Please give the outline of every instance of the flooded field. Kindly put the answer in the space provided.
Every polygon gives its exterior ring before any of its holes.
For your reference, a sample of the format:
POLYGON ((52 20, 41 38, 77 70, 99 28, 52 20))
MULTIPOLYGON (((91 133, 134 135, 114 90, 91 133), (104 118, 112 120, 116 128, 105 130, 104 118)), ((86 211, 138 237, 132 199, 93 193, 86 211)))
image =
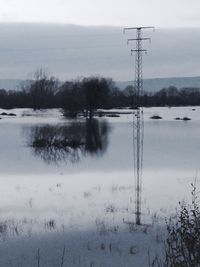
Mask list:
POLYGON ((35 111, 27 109, 10 110, 17 116, 1 116, 0 145, 0 193, 1 197, 0 208, 0 266, 39 266, 43 267, 60 266, 89 266, 115 267, 130 266, 143 267, 148 266, 148 250, 151 255, 162 253, 165 230, 165 218, 174 213, 179 201, 190 200, 191 184, 198 175, 200 163, 200 107, 190 107, 166 108, 144 108, 145 131, 144 142, 144 157, 142 187, 141 216, 142 226, 135 226, 135 188, 133 146, 133 114, 122 114, 118 117, 109 117, 95 118, 91 123, 83 118, 72 120, 65 119, 59 110, 35 111), (174 120, 178 117, 190 117, 190 121, 174 120), (162 120, 153 120, 149 118, 155 115, 161 116, 162 120))

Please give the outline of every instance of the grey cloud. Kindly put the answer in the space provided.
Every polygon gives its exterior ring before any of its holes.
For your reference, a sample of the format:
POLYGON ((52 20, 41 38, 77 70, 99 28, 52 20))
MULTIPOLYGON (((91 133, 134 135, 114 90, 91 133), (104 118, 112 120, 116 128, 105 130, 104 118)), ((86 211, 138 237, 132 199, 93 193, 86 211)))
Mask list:
MULTIPOLYGON (((0 24, 0 78, 27 78, 28 74, 34 72, 37 68, 42 67, 47 68, 49 72, 62 79, 72 79, 79 76, 90 75, 102 75, 113 78, 116 80, 131 80, 134 76, 134 57, 129 56, 131 47, 126 45, 126 40, 128 36, 134 36, 134 32, 130 35, 123 35, 122 28, 118 27, 85 27, 69 25, 39 24, 22 24, 0 24)), ((199 75, 200 59, 200 29, 176 29, 172 30, 162 29, 158 29, 155 33, 147 32, 144 34, 152 37, 152 44, 148 44, 143 45, 149 50, 148 56, 144 56, 144 77, 192 76, 199 75)))

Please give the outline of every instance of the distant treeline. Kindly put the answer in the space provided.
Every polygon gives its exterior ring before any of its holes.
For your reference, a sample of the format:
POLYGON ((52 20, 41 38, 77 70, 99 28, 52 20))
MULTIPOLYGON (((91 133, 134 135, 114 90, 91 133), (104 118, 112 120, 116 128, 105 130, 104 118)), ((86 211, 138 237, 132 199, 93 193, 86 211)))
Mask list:
POLYGON ((155 93, 145 93, 138 99, 134 86, 128 86, 123 90, 118 89, 113 81, 114 80, 101 77, 92 77, 84 78, 73 81, 69 81, 62 83, 54 77, 49 77, 43 70, 39 70, 34 74, 34 79, 23 85, 20 90, 15 91, 11 90, 8 91, 3 89, 0 90, 0 108, 10 109, 13 108, 31 108, 35 109, 58 108, 64 108, 66 115, 75 116, 80 112, 84 113, 87 117, 92 117, 94 110, 100 108, 107 109, 114 108, 131 107, 136 108, 138 101, 143 107, 156 106, 173 106, 196 105, 200 105, 200 88, 183 88, 178 90, 176 87, 172 86, 162 89, 155 93))

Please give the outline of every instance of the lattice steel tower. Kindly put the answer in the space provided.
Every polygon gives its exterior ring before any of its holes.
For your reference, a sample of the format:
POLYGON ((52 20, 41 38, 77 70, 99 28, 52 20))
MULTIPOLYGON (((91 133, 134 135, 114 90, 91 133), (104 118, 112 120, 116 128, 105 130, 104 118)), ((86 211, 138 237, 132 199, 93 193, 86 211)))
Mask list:
POLYGON ((133 138, 134 162, 135 184, 135 206, 136 224, 139 225, 141 224, 141 203, 142 181, 143 157, 143 150, 144 130, 143 107, 141 100, 143 95, 143 81, 142 64, 142 60, 143 52, 147 52, 147 50, 143 49, 142 45, 143 41, 147 40, 151 41, 151 38, 142 38, 142 29, 154 29, 154 27, 136 27, 132 28, 124 28, 124 32, 127 30, 136 30, 136 38, 128 39, 128 44, 131 40, 136 42, 136 49, 131 49, 131 54, 135 52, 135 84, 134 83, 135 93, 134 106, 136 109, 136 113, 134 114, 135 118, 133 116, 133 138))

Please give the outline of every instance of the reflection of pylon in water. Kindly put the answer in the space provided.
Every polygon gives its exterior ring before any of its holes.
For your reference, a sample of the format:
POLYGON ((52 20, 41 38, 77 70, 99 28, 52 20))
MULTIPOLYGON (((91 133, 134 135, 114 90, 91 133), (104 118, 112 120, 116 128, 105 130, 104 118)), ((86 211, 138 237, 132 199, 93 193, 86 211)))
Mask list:
POLYGON ((136 49, 131 50, 131 55, 134 51, 136 53, 135 58, 135 93, 136 97, 135 98, 134 105, 136 109, 135 117, 133 119, 133 136, 134 162, 135 184, 135 206, 136 224, 139 225, 141 224, 141 202, 142 180, 143 158, 143 148, 144 132, 144 128, 143 109, 141 101, 141 97, 143 94, 143 88, 142 65, 142 58, 143 52, 148 51, 142 48, 142 41, 147 40, 152 40, 149 38, 142 38, 142 29, 149 29, 155 27, 137 27, 135 28, 125 28, 124 31, 129 30, 136 30, 136 38, 132 39, 128 39, 128 41, 136 41, 136 49))

